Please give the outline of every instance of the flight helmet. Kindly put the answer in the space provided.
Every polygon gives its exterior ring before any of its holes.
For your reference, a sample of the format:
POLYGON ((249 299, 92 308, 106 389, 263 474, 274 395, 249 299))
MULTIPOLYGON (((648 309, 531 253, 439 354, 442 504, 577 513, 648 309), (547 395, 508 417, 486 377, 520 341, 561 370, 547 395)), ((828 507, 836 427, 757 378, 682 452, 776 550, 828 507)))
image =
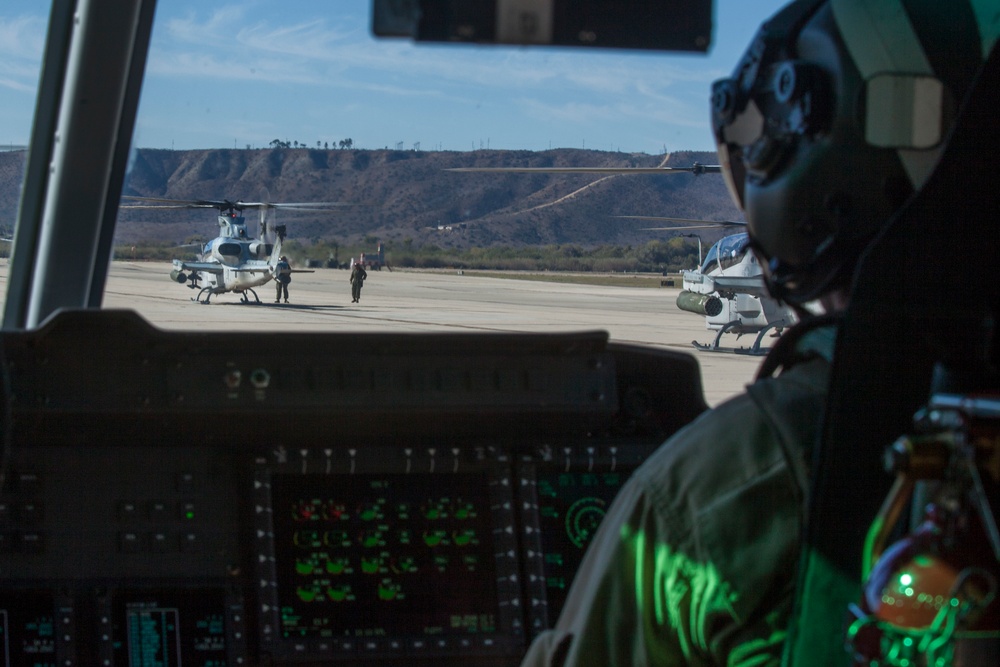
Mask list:
POLYGON ((712 84, 712 123, 723 173, 734 200, 745 212, 753 248, 760 258, 771 294, 793 304, 802 304, 849 283, 860 254, 909 197, 925 183, 942 152, 962 99, 993 45, 1000 25, 994 18, 1000 8, 975 0, 801 0, 790 4, 764 23, 730 78, 712 84))

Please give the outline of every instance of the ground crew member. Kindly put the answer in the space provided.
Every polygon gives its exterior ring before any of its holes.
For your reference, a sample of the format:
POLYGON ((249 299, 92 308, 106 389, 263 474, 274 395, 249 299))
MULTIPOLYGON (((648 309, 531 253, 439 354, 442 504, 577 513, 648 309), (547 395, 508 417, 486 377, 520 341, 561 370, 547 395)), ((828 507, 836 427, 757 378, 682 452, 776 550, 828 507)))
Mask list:
POLYGON ((352 302, 356 303, 360 301, 361 290, 364 282, 367 277, 367 273, 362 262, 357 262, 353 265, 349 281, 350 280, 352 287, 352 302))
POLYGON ((280 256, 279 262, 276 264, 275 271, 276 299, 274 303, 280 303, 283 296, 285 303, 288 303, 288 284, 291 280, 291 268, 286 256, 280 256))

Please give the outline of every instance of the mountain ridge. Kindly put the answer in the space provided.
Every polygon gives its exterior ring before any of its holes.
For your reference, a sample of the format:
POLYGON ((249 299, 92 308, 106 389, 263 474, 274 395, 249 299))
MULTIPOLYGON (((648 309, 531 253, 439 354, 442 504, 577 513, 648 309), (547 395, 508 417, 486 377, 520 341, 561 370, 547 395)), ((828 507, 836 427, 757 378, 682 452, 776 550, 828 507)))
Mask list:
MULTIPOLYGON (((291 201, 337 201, 352 204, 323 214, 281 212, 277 223, 287 225, 289 237, 307 242, 322 240, 350 243, 377 238, 390 244, 406 241, 461 249, 497 245, 575 244, 586 247, 605 245, 634 245, 664 237, 664 233, 643 230, 650 222, 617 218, 628 215, 656 215, 719 220, 741 218, 718 174, 629 175, 489 173, 454 173, 446 170, 467 167, 654 167, 663 165, 664 156, 579 149, 445 151, 326 149, 293 148, 174 150, 140 148, 134 153, 123 195, 168 198, 291 201)), ((210 238, 216 233, 215 217, 208 211, 124 209, 119 212, 116 243, 147 241, 182 242, 193 237, 210 238)), ((24 153, 0 153, 0 215, 13 222, 20 180, 11 177, 24 153)), ((715 153, 683 151, 670 154, 667 166, 717 163, 715 153)))

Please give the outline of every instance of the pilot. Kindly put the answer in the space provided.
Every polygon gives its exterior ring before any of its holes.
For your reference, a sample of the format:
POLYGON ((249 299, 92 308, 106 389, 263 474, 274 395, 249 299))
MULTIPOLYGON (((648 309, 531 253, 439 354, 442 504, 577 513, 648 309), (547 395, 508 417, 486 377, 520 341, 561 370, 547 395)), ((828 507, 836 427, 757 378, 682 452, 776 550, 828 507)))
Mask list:
POLYGON ((747 219, 752 248, 765 268, 769 291, 802 311, 802 322, 784 334, 745 393, 709 411, 669 439, 633 475, 606 514, 578 572, 556 626, 535 639, 522 663, 525 667, 557 665, 780 665, 791 610, 809 479, 809 456, 821 425, 836 329, 836 314, 846 307, 851 277, 862 253, 907 198, 924 184, 941 153, 959 105, 1000 32, 996 9, 970 0, 803 0, 790 4, 765 23, 730 78, 713 84, 712 123, 727 185, 747 219), (809 315, 821 307, 826 315, 809 315))

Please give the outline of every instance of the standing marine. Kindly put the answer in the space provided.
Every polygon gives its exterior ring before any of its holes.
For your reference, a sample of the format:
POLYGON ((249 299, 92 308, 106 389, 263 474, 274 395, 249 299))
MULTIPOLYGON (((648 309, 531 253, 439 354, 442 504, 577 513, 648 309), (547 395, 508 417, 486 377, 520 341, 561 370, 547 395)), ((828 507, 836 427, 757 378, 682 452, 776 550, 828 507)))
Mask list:
POLYGON ((275 274, 276 296, 275 303, 280 303, 283 296, 285 303, 288 303, 288 285, 291 280, 291 268, 286 256, 282 255, 275 267, 275 274))
POLYGON ((352 303, 356 303, 360 301, 361 290, 364 282, 367 277, 367 273, 362 262, 355 262, 353 265, 350 278, 350 282, 352 286, 352 303))

